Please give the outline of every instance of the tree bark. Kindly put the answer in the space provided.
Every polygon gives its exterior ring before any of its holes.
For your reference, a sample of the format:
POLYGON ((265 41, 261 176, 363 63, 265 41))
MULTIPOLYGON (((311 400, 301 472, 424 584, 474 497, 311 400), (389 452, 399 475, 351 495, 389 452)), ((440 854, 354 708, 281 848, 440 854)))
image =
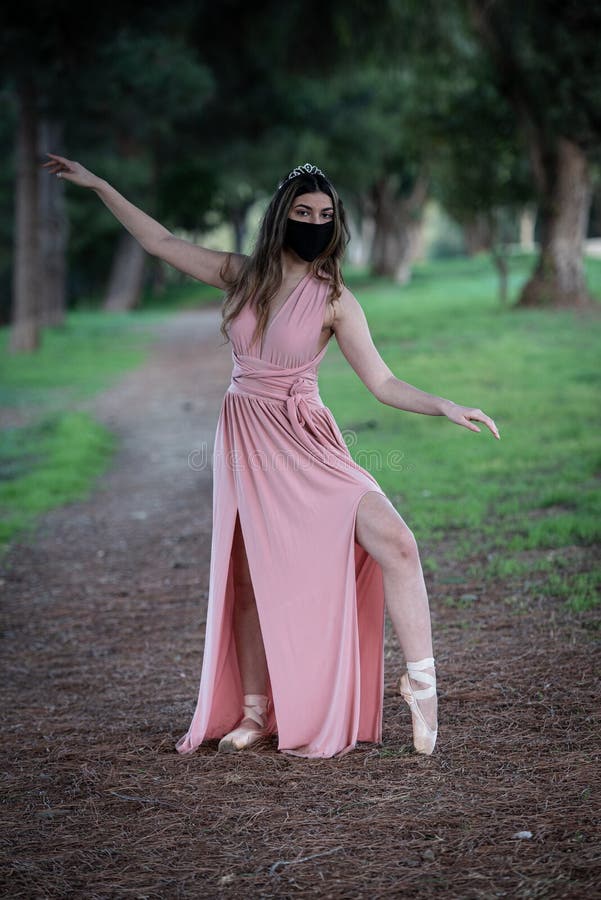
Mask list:
POLYGON ((129 232, 125 231, 120 236, 111 269, 108 286, 103 307, 105 311, 127 311, 136 307, 140 299, 143 283, 147 258, 145 250, 129 232))
POLYGON ((239 254, 243 253, 243 249, 247 231, 247 217, 249 206, 248 204, 242 204, 241 206, 232 208, 230 215, 234 238, 234 251, 239 254))
MULTIPOLYGON (((58 326, 64 323, 66 304, 66 256, 68 237, 68 222, 65 204, 65 185, 63 180, 49 175, 46 169, 39 169, 39 245, 40 267, 40 289, 39 296, 41 325, 58 326)), ((62 153, 62 122, 42 117, 39 124, 39 157, 46 159, 46 152, 62 153)))
MULTIPOLYGON (((128 230, 122 230, 118 238, 112 262, 103 304, 104 311, 128 311, 137 307, 140 301, 148 259, 148 254, 128 230)), ((119 153, 126 160, 144 165, 144 150, 131 131, 121 129, 117 132, 116 139, 119 153)), ((149 215, 153 215, 156 207, 158 172, 158 155, 155 149, 151 154, 150 184, 145 191, 145 206, 149 215)), ((135 193, 131 200, 137 204, 138 199, 135 193)))
POLYGON ((509 299, 509 267, 508 252, 514 224, 514 216, 513 212, 502 207, 493 208, 487 214, 487 223, 490 236, 490 251, 492 260, 497 272, 499 283, 499 297, 502 305, 506 306, 509 299))
POLYGON ((520 250, 527 252, 533 252, 535 248, 535 236, 536 214, 536 209, 531 206, 527 206, 522 210, 519 223, 520 237, 520 250))
POLYGON ((589 225, 589 232, 587 236, 593 238, 601 237, 601 184, 597 183, 593 191, 591 202, 591 209, 589 225))
POLYGON ((16 142, 15 230, 13 274, 12 318, 9 349, 12 353, 36 351, 40 343, 39 298, 38 183, 36 92, 31 77, 27 74, 18 79, 17 90, 18 116, 16 142))
POLYGON ((372 274, 392 278, 399 284, 407 283, 411 276, 411 266, 419 249, 423 210, 427 194, 427 181, 422 175, 417 178, 409 194, 399 196, 395 189, 394 179, 389 176, 380 180, 373 188, 375 230, 371 254, 371 268, 372 274))
POLYGON ((161 260, 157 259, 152 260, 151 273, 151 289, 153 297, 159 297, 165 294, 167 286, 166 274, 164 265, 161 260))
POLYGON ((347 205, 347 218, 351 235, 351 239, 346 251, 346 259, 352 265, 360 267, 368 267, 371 259, 371 249, 373 245, 375 230, 373 199, 369 192, 354 194, 352 202, 347 205))
POLYGON ((491 252, 492 246, 490 228, 485 214, 477 214, 473 218, 462 223, 463 238, 465 251, 468 256, 472 257, 478 253, 483 252, 491 252))
POLYGON ((540 231, 540 254, 534 273, 523 289, 518 304, 524 306, 586 306, 592 301, 586 283, 583 258, 585 237, 591 198, 591 187, 588 161, 580 147, 564 137, 558 137, 553 148, 532 148, 539 161, 537 178, 541 200, 539 209, 540 231))
POLYGON ((506 248, 499 247, 493 243, 491 250, 491 256, 496 269, 499 281, 499 298, 502 306, 507 306, 509 293, 508 292, 508 262, 506 254, 506 248))

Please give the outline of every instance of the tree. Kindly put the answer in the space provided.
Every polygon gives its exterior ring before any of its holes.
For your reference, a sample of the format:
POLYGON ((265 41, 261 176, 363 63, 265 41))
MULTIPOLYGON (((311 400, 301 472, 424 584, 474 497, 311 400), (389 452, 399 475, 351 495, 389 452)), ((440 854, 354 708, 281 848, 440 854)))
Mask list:
POLYGON ((314 2, 268 3, 252 6, 237 0, 201 8, 191 25, 193 39, 215 76, 216 90, 205 112, 207 154, 218 155, 221 165, 218 195, 220 209, 231 219, 238 247, 242 242, 246 212, 254 197, 272 193, 278 176, 308 158, 320 163, 354 207, 355 220, 369 214, 377 220, 373 245, 377 271, 405 280, 408 276, 408 254, 413 242, 408 239, 419 223, 427 179, 411 136, 410 114, 418 108, 404 80, 408 66, 370 60, 371 48, 360 46, 357 38, 365 26, 375 38, 390 26, 369 4, 318 4, 314 2), (233 32, 230 21, 237 21, 233 32))
MULTIPOLYGON (((125 161, 134 176, 132 199, 143 205, 151 215, 156 215, 163 159, 172 164, 191 149, 182 150, 180 129, 187 123, 199 119, 203 107, 213 88, 211 75, 179 33, 164 34, 160 18, 144 33, 127 26, 119 29, 112 38, 97 48, 93 63, 84 73, 89 89, 85 112, 96 125, 108 132, 120 160, 125 161)), ((105 310, 124 310, 134 308, 140 297, 148 255, 130 233, 120 229, 104 302, 105 310)))
MULTIPOLYGON (((3 13, 3 27, 0 33, 0 75, 4 87, 14 94, 17 110, 17 138, 15 144, 15 212, 11 348, 12 352, 31 351, 39 345, 41 325, 60 319, 65 293, 62 265, 48 269, 53 251, 64 255, 65 241, 60 239, 50 247, 49 220, 64 218, 59 190, 46 186, 40 191, 40 152, 51 128, 59 132, 77 90, 76 70, 81 59, 90 55, 90 45, 115 17, 98 11, 90 18, 88 10, 59 3, 47 8, 25 2, 9 6, 3 13)), ((123 0, 121 14, 127 14, 128 0, 123 0)))
MULTIPOLYGON (((66 255, 69 231, 69 226, 65 201, 65 182, 61 179, 49 178, 46 171, 38 167, 38 241, 40 282, 39 287, 40 312, 39 319, 42 326, 61 326, 64 322, 66 307, 67 291, 66 287, 67 269, 66 255)), ((39 121, 38 138, 38 159, 47 159, 46 152, 62 154, 63 150, 63 121, 43 112, 39 121)))
POLYGON ((462 225, 469 236, 475 236, 474 251, 483 250, 490 252, 499 277, 499 294, 502 302, 506 304, 508 296, 508 273, 507 246, 513 235, 517 236, 519 216, 532 198, 531 181, 523 151, 517 138, 512 108, 495 87, 489 63, 477 49, 464 45, 456 50, 459 59, 463 53, 462 76, 456 79, 449 97, 448 113, 445 117, 444 134, 440 134, 439 147, 433 166, 433 192, 450 215, 462 225))
POLYGON ((597 4, 567 3, 559 0, 467 0, 475 31, 495 64, 500 90, 512 105, 528 149, 532 172, 538 196, 540 252, 536 268, 522 292, 520 303, 527 306, 561 305, 580 306, 590 302, 583 266, 583 241, 585 237, 591 196, 591 162, 599 159, 598 148, 601 135, 601 56, 598 45, 601 28, 601 7, 597 4))
MULTIPOLYGON (((61 153, 60 140, 64 134, 64 154, 98 160, 104 150, 110 157, 120 150, 123 157, 131 156, 153 176, 147 186, 151 212, 163 155, 181 159, 178 126, 187 119, 197 116, 210 88, 210 76, 180 38, 192 8, 188 0, 169 6, 150 3, 141 8, 129 0, 123 0, 118 9, 101 7, 90 17, 89 10, 58 2, 51 7, 31 8, 27 1, 6 10, 0 40, 2 55, 0 74, 4 86, 18 98, 19 128, 16 163, 16 211, 12 347, 16 349, 36 346, 41 325, 59 323, 65 303, 66 216, 63 205, 64 185, 41 170, 38 183, 33 185, 33 172, 38 173, 46 148, 61 153), (128 29, 129 22, 135 22, 135 30, 128 29)), ((135 246, 136 265, 125 265, 131 288, 127 293, 129 303, 138 295, 145 253, 135 246)), ((129 233, 119 239, 135 244, 129 233)), ((111 222, 116 233, 123 230, 111 222)))
POLYGON ((40 339, 39 297, 40 272, 39 267, 38 165, 37 161, 38 127, 36 104, 37 100, 35 85, 32 78, 26 73, 21 73, 17 83, 18 118, 16 136, 15 235, 15 255, 13 273, 13 323, 9 345, 11 352, 29 352, 38 348, 40 339))

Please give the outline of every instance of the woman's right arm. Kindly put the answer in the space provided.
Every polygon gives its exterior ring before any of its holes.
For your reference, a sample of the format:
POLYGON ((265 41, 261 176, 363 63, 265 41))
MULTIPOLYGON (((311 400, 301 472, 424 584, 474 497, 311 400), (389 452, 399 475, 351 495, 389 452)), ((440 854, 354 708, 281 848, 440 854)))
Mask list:
POLYGON ((78 163, 50 153, 51 160, 43 164, 52 173, 81 186, 94 190, 107 207, 148 253, 161 259, 183 272, 199 280, 223 290, 228 286, 218 274, 226 258, 230 256, 230 270, 232 275, 236 275, 245 259, 245 255, 208 249, 174 236, 167 228, 135 206, 106 181, 93 174, 78 163))

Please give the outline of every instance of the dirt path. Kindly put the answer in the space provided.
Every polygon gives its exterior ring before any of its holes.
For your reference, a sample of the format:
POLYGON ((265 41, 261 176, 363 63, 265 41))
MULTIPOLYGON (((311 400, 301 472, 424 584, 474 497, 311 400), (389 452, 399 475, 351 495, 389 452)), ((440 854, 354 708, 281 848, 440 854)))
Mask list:
POLYGON ((211 526, 211 451, 218 410, 231 373, 231 347, 219 347, 219 311, 214 309, 179 314, 162 327, 150 361, 90 404, 96 414, 119 433, 122 443, 114 465, 90 499, 45 515, 34 541, 13 546, 3 578, 4 894, 10 898, 387 897, 601 897, 593 767, 597 761, 598 692, 593 678, 595 621, 592 614, 574 618, 532 595, 508 596, 501 583, 488 595, 478 583, 462 581, 463 564, 448 562, 444 547, 420 547, 440 560, 440 570, 429 578, 440 696, 440 735, 435 755, 427 760, 410 752, 410 712, 394 694, 401 661, 388 624, 383 746, 364 745, 341 760, 298 760, 269 749, 235 756, 218 754, 212 741, 188 758, 177 755, 173 745, 189 724, 198 688, 208 581, 211 526), (463 607, 460 597, 477 594, 478 601, 463 607))

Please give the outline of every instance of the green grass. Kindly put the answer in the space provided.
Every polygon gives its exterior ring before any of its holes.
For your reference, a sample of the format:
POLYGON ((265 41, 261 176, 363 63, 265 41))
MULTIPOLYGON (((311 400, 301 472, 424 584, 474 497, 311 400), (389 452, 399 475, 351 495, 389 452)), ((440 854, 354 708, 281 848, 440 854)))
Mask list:
MULTIPOLYGON (((358 276, 347 281, 364 308, 377 349, 396 376, 424 390, 482 410, 496 421, 502 440, 496 441, 485 426, 476 434, 443 418, 414 414, 379 404, 358 378, 334 343, 320 368, 320 393, 335 415, 355 459, 373 474, 420 541, 444 542, 456 558, 472 559, 478 577, 498 578, 503 562, 510 567, 524 556, 572 546, 589 548, 579 573, 561 571, 555 563, 540 572, 536 590, 568 600, 574 609, 588 608, 598 599, 599 577, 592 564, 593 548, 601 536, 601 453, 598 440, 600 368, 597 362, 601 335, 601 310, 591 313, 502 308, 498 302, 496 277, 487 258, 433 262, 417 267, 411 283, 404 288, 358 276), (482 555, 489 561, 483 571, 482 555)), ((510 283, 513 302, 533 263, 530 257, 512 258, 510 283)), ((587 260, 589 283, 597 298, 601 296, 601 262, 587 260)))
POLYGON ((94 479, 106 469, 115 446, 113 435, 83 412, 66 412, 45 417, 36 423, 23 427, 4 430, 0 444, 0 547, 34 524, 37 515, 59 505, 86 496, 94 479))
POLYGON ((8 327, 0 330, 0 408, 16 408, 25 413, 33 409, 65 409, 74 401, 90 396, 112 384, 124 371, 140 364, 144 359, 153 334, 153 327, 165 318, 167 312, 129 313, 114 314, 83 310, 69 313, 64 327, 48 328, 43 331, 40 349, 35 353, 12 354, 8 352, 8 327))
POLYGON ((74 410, 75 404, 110 386, 127 370, 143 362, 154 334, 154 326, 164 320, 165 312, 113 314, 85 310, 69 313, 64 327, 45 329, 39 352, 31 354, 11 354, 7 352, 8 328, 0 331, 0 406, 21 421, 19 427, 4 428, 0 435, 0 546, 5 548, 12 539, 34 524, 39 513, 86 495, 94 480, 108 466, 115 445, 112 434, 86 414, 74 410))

